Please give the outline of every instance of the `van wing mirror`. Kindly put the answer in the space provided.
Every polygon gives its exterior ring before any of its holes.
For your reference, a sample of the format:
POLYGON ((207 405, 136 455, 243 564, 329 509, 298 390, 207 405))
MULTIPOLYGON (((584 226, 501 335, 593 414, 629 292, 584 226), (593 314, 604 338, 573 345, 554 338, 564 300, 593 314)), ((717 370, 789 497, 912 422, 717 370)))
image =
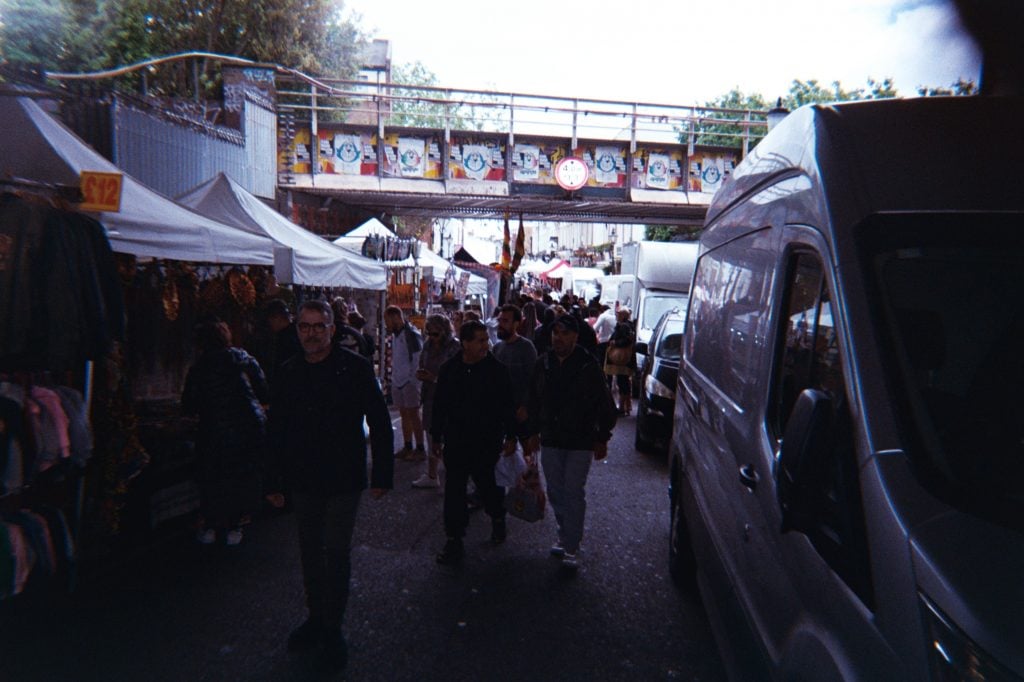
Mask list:
POLYGON ((637 354, 644 355, 648 355, 648 344, 645 342, 636 342, 634 345, 634 350, 637 354))
POLYGON ((822 483, 821 479, 832 437, 832 400, 825 392, 814 389, 806 389, 798 397, 787 424, 781 446, 776 474, 776 492, 782 513, 782 532, 794 530, 806 533, 816 526, 818 500, 822 483))

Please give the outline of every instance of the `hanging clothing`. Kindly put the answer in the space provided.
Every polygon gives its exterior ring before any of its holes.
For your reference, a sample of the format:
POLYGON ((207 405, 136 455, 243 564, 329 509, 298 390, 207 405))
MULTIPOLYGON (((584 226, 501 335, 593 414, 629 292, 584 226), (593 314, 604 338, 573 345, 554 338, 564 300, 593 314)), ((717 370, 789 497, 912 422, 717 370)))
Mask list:
POLYGON ((76 369, 89 359, 100 357, 108 351, 113 340, 123 339, 125 326, 122 295, 113 254, 102 225, 88 216, 56 208, 10 194, 0 195, 0 369, 76 369))

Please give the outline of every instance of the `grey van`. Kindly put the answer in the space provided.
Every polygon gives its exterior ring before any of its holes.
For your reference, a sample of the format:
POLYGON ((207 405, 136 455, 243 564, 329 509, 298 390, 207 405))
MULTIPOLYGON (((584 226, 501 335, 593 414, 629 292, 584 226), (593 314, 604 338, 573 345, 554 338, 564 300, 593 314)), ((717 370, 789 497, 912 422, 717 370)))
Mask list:
POLYGON ((678 583, 698 586, 734 679, 867 680, 1024 680, 1024 176, 1019 169, 1024 153, 1024 100, 966 97, 895 100, 806 107, 791 114, 758 145, 711 202, 694 275, 679 373, 670 456, 670 571, 678 583))

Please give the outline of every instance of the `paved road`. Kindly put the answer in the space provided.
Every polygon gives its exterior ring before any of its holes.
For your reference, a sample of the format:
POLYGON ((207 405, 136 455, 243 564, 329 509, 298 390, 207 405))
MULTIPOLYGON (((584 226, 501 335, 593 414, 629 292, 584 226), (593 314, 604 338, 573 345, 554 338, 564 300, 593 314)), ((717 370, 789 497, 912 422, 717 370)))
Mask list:
MULTIPOLYGON (((546 552, 554 536, 552 517, 533 525, 509 518, 509 541, 501 547, 489 547, 489 519, 475 511, 467 538, 467 559, 458 570, 435 565, 433 556, 443 543, 440 494, 409 488, 419 465, 396 462, 396 490, 379 502, 365 497, 355 537, 353 591, 345 626, 351 653, 348 670, 337 679, 394 681, 433 680, 722 680, 725 675, 699 599, 674 589, 666 572, 667 503, 664 461, 633 451, 633 418, 625 418, 617 427, 609 459, 593 468, 590 479, 588 520, 580 574, 567 581, 546 552)), ((298 557, 291 514, 261 517, 248 530, 245 544, 236 551, 199 549, 185 537, 160 545, 117 571, 85 580, 73 596, 39 596, 0 605, 0 680, 318 680, 309 656, 287 654, 284 643, 289 630, 304 619, 298 557)))

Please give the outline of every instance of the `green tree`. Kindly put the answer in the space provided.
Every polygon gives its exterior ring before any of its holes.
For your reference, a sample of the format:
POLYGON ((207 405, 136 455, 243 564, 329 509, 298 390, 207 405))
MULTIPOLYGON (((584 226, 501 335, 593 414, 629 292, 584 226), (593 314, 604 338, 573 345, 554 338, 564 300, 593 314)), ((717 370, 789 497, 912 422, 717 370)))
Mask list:
MULTIPOLYGON (((719 120, 731 120, 742 121, 747 118, 746 111, 763 112, 769 108, 765 98, 759 94, 747 94, 736 88, 712 101, 705 102, 705 106, 733 110, 728 112, 707 110, 701 110, 696 113, 699 119, 708 118, 719 120)), ((679 130, 680 141, 687 142, 690 134, 695 134, 694 144, 737 147, 742 145, 744 126, 740 124, 705 122, 698 122, 693 129, 683 128, 679 130)), ((760 139, 760 135, 754 135, 758 128, 751 128, 751 140, 760 139)), ((759 116, 755 114, 751 120, 763 120, 763 116, 759 116)))
POLYGON ((68 52, 65 40, 66 27, 69 17, 68 9, 62 0, 1 0, 0 5, 0 57, 6 62, 20 66, 47 69, 57 68, 68 52))
POLYGON ((645 239, 651 241, 692 241, 697 239, 702 228, 701 226, 645 225, 645 239))
MULTIPOLYGON (((351 78, 358 70, 357 56, 366 40, 354 17, 347 16, 341 0, 107 0, 1 0, 0 44, 7 61, 27 65, 42 65, 49 70, 88 71, 129 64, 149 58, 191 51, 213 52, 287 66, 312 74, 351 78)), ((148 78, 151 90, 161 94, 186 94, 190 82, 189 65, 178 62, 150 71, 148 78)), ((203 62, 200 71, 207 89, 216 85, 218 76, 211 63, 203 62)))
POLYGON ((438 76, 421 62, 417 61, 396 66, 392 70, 391 83, 418 87, 392 87, 391 94, 397 98, 409 98, 393 100, 390 125, 435 128, 445 128, 446 114, 450 129, 471 131, 492 130, 507 130, 507 125, 495 114, 496 110, 489 107, 486 97, 475 93, 449 93, 439 90, 425 90, 421 87, 438 87, 438 76))
MULTIPOLYGON (((781 98, 783 106, 791 111, 806 104, 898 97, 898 93, 891 77, 879 81, 869 78, 866 88, 847 89, 838 81, 834 81, 827 87, 814 80, 793 80, 786 96, 781 98)), ((747 94, 736 88, 725 94, 704 104, 710 109, 697 112, 700 118, 743 121, 749 112, 752 121, 765 121, 764 113, 771 107, 770 101, 760 94, 747 94), (711 107, 741 111, 722 112, 710 110, 711 107)), ((742 145, 744 126, 740 124, 701 121, 694 130, 696 144, 738 147, 742 145)), ((752 127, 750 134, 750 148, 756 145, 767 131, 762 127, 752 127)), ((691 130, 680 129, 680 140, 685 142, 691 130)))
POLYGON ((965 80, 961 78, 948 88, 923 86, 918 87, 917 91, 920 96, 968 96, 978 94, 978 88, 972 80, 965 80))

